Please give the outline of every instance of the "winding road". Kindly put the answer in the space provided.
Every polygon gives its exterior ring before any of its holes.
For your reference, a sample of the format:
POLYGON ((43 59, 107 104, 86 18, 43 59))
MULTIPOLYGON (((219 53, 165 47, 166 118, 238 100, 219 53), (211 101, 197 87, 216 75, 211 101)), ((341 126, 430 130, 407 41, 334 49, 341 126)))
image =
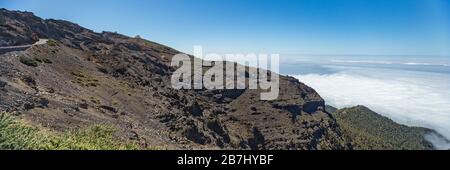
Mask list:
POLYGON ((38 45, 46 44, 48 40, 49 39, 38 39, 40 40, 34 43, 35 44, 27 45, 14 46, 0 47, 0 55, 8 52, 17 51, 23 51, 33 46, 38 45))

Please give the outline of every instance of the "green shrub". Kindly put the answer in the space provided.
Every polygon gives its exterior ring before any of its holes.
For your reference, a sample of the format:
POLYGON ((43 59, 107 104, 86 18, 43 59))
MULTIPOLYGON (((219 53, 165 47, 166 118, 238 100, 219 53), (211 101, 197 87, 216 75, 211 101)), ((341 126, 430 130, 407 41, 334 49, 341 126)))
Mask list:
POLYGON ((57 45, 57 41, 53 39, 49 39, 48 41, 47 39, 47 45, 52 46, 56 46, 57 45))
POLYGON ((85 129, 79 130, 74 130, 60 134, 54 134, 26 124, 18 120, 6 113, 0 113, 0 150, 76 150, 130 150, 143 149, 134 142, 118 140, 114 136, 116 129, 107 125, 95 125, 85 129))
POLYGON ((50 149, 50 143, 49 139, 45 134, 41 134, 37 128, 30 127, 20 123, 16 121, 10 116, 5 113, 0 113, 0 149, 17 150, 43 149, 50 149))
POLYGON ((96 104, 101 104, 101 102, 98 98, 94 97, 91 96, 90 99, 90 101, 96 104))
POLYGON ((19 59, 21 63, 25 64, 25 65, 33 67, 37 67, 38 65, 38 61, 37 61, 34 59, 32 59, 24 57, 20 57, 19 59))
POLYGON ((110 126, 104 125, 95 125, 83 130, 76 130, 68 132, 54 139, 53 145, 54 149, 75 150, 132 150, 139 149, 139 146, 134 143, 123 143, 117 140, 113 137, 116 129, 110 126))
POLYGON ((70 73, 72 74, 72 75, 75 79, 74 83, 80 84, 80 85, 88 87, 92 86, 93 87, 97 87, 99 85, 99 81, 93 77, 89 75, 88 75, 82 71, 74 71, 70 73))

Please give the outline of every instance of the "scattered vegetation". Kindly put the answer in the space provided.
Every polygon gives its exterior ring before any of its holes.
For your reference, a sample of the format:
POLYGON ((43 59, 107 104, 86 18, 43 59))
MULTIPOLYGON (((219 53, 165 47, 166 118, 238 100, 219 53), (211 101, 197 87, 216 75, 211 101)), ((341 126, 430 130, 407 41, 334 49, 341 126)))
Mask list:
POLYGON ((52 64, 53 63, 50 59, 46 58, 38 58, 36 57, 32 58, 28 58, 23 56, 22 55, 19 59, 21 63, 25 64, 25 65, 33 67, 37 67, 39 64, 40 63, 52 64))
POLYGON ((45 58, 35 58, 37 57, 33 58, 33 60, 39 63, 53 64, 51 63, 53 62, 49 59, 45 58))
POLYGON ((70 73, 74 76, 75 80, 74 82, 79 84, 83 86, 90 87, 97 87, 99 85, 99 81, 91 76, 88 75, 82 71, 74 71, 70 73))
POLYGON ((6 20, 3 15, 0 15, 0 25, 5 25, 6 24, 6 20))
POLYGON ((110 126, 104 125, 95 125, 83 130, 75 130, 64 134, 56 138, 55 147, 57 149, 83 150, 122 150, 139 149, 138 145, 134 143, 126 143, 128 142, 123 143, 118 140, 114 139, 113 135, 116 131, 116 129, 110 126))
POLYGON ((338 110, 333 114, 344 133, 344 136, 351 140, 353 149, 362 150, 412 150, 434 149, 431 143, 425 140, 424 135, 431 132, 433 130, 416 127, 410 127, 398 124, 393 121, 374 112, 363 106, 358 106, 356 107, 338 110))
POLYGON ((69 131, 62 134, 54 134, 26 124, 18 120, 6 113, 0 113, 0 149, 13 150, 130 150, 143 149, 135 143, 130 141, 122 141, 115 138, 114 135, 116 129, 110 126, 104 125, 95 125, 86 129, 69 131))
POLYGON ((56 46, 57 45, 57 41, 53 39, 49 39, 48 41, 47 39, 47 45, 52 46, 56 46))
POLYGON ((157 52, 163 52, 167 53, 171 51, 171 49, 169 48, 154 42, 138 37, 134 37, 137 39, 141 40, 145 46, 147 46, 153 48, 151 49, 157 52))
POLYGON ((34 59, 23 57, 23 56, 19 58, 20 62, 28 66, 35 67, 39 66, 38 65, 38 61, 37 61, 33 58, 34 59))
POLYGON ((96 104, 101 104, 100 99, 99 99, 95 97, 90 97, 90 101, 96 104))
POLYGON ((50 64, 54 63, 49 59, 45 58, 42 60, 44 63, 50 64))

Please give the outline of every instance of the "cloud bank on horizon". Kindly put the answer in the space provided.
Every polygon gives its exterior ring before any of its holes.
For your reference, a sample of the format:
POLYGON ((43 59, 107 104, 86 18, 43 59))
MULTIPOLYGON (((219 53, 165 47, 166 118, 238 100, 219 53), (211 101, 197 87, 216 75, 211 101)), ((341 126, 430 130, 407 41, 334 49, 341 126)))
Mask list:
MULTIPOLYGON (((312 87, 325 99, 328 104, 339 108, 350 107, 357 105, 365 105, 380 114, 388 117, 399 123, 411 126, 427 127, 435 130, 450 140, 450 90, 450 75, 446 74, 399 70, 355 67, 337 67, 338 72, 325 74, 307 74, 293 76, 312 87)), ((450 148, 449 144, 441 141, 435 142, 431 141, 439 148, 450 148)), ((430 136, 429 139, 438 139, 434 136, 430 136)))

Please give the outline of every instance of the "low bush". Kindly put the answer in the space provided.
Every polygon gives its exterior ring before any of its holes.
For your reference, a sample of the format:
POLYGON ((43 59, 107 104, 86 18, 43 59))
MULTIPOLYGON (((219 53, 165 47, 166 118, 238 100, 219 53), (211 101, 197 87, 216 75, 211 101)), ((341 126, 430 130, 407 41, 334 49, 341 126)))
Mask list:
POLYGON ((37 61, 34 59, 32 59, 24 57, 20 57, 19 59, 21 63, 27 65, 27 66, 36 67, 38 66, 38 61, 37 61))
POLYGON ((72 75, 75 79, 74 83, 80 84, 80 85, 88 87, 92 86, 93 87, 97 87, 99 85, 99 81, 93 77, 89 75, 88 75, 82 71, 74 71, 70 73, 72 74, 72 75))
POLYGON ((114 136, 116 129, 107 125, 96 125, 80 130, 74 130, 59 134, 55 134, 26 124, 18 120, 12 116, 6 113, 0 113, 0 150, 130 150, 143 149, 134 142, 118 140, 114 136))
POLYGON ((53 39, 49 39, 48 41, 47 39, 47 45, 52 46, 56 46, 57 45, 57 41, 53 39))

